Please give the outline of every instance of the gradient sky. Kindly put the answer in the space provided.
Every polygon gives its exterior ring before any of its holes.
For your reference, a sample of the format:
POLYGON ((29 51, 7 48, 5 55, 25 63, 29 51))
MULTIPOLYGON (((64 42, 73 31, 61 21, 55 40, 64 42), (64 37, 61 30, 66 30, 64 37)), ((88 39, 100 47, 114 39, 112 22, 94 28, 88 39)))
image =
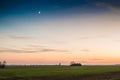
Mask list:
POLYGON ((120 62, 120 0, 0 0, 0 61, 5 60, 10 64, 57 64, 60 62, 63 64, 68 64, 72 61, 80 62, 84 64, 119 64, 120 62))

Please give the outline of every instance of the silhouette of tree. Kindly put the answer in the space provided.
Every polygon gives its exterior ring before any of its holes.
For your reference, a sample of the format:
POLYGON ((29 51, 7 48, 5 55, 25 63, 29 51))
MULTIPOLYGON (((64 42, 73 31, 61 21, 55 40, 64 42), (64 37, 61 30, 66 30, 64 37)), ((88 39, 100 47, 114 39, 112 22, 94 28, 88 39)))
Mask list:
POLYGON ((61 63, 59 63, 59 66, 61 66, 61 63))
POLYGON ((73 61, 70 63, 70 66, 82 66, 82 64, 81 63, 77 63, 73 61))
POLYGON ((1 62, 0 60, 0 67, 2 63, 1 62))
POLYGON ((4 62, 0 62, 0 68, 5 68, 6 64, 6 61, 2 61, 4 62))

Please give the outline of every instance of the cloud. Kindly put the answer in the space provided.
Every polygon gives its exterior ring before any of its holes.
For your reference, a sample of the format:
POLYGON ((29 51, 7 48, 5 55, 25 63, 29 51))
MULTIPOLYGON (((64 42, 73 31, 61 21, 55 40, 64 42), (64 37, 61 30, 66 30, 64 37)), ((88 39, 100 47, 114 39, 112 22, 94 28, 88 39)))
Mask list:
POLYGON ((45 48, 46 46, 34 45, 29 45, 31 48, 36 49, 40 49, 42 53, 43 52, 69 52, 67 50, 55 49, 49 48, 45 48))
POLYGON ((55 49, 43 49, 40 51, 45 52, 69 52, 67 50, 63 50, 55 49))
POLYGON ((47 46, 36 45, 32 44, 30 45, 29 46, 29 47, 36 48, 42 48, 47 46))
POLYGON ((95 36, 82 36, 78 39, 83 40, 85 40, 98 38, 106 38, 108 36, 106 35, 97 35, 95 36))
POLYGON ((6 50, 0 50, 0 53, 10 52, 11 53, 34 53, 38 51, 25 50, 21 50, 13 49, 8 49, 6 50))
POLYGON ((60 52, 58 53, 63 52, 68 52, 70 51, 60 49, 56 49, 44 48, 35 49, 31 48, 30 50, 30 48, 22 49, 16 49, 4 48, 0 48, 0 53, 32 53, 45 52, 60 52))
POLYGON ((88 49, 83 49, 80 51, 85 52, 90 52, 90 50, 88 49))
POLYGON ((14 35, 0 35, 0 39, 14 39, 23 40, 32 39, 34 37, 26 36, 14 35))
POLYGON ((86 63, 95 62, 104 61, 104 59, 100 58, 89 58, 87 59, 88 58, 81 60, 81 62, 86 63))
POLYGON ((105 59, 96 58, 94 58, 90 60, 96 61, 100 61, 105 59))
POLYGON ((109 9, 114 12, 116 13, 120 13, 120 8, 116 8, 113 6, 109 6, 109 9))
POLYGON ((112 11, 113 12, 115 12, 120 13, 120 0, 94 0, 96 5, 98 6, 105 7, 112 11))
POLYGON ((31 39, 33 37, 23 36, 18 36, 12 35, 8 35, 9 38, 14 39, 31 39))

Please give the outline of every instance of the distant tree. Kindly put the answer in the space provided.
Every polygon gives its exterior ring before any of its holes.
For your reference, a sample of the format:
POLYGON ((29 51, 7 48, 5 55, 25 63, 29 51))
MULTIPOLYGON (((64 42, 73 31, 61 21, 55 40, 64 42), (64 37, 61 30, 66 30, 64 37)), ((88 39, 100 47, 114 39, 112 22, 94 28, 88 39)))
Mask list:
POLYGON ((61 66, 61 63, 59 63, 59 66, 61 66))
POLYGON ((0 62, 0 68, 5 68, 6 64, 6 61, 2 61, 4 62, 0 62))
POLYGON ((3 64, 6 65, 6 61, 3 61, 3 64))
POLYGON ((1 62, 0 60, 0 67, 2 63, 1 62))
POLYGON ((81 63, 77 63, 73 61, 70 63, 70 66, 82 66, 82 64, 81 63))

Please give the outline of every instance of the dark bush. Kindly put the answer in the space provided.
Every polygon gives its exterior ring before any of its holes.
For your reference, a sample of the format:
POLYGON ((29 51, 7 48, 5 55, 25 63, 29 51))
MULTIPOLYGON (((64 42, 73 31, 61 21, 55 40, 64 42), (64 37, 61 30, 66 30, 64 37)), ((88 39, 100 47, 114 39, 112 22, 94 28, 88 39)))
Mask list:
POLYGON ((6 64, 6 61, 2 61, 4 62, 0 62, 0 68, 5 68, 6 64))
POLYGON ((82 64, 81 63, 77 63, 73 61, 72 61, 70 65, 71 66, 82 66, 82 64))

